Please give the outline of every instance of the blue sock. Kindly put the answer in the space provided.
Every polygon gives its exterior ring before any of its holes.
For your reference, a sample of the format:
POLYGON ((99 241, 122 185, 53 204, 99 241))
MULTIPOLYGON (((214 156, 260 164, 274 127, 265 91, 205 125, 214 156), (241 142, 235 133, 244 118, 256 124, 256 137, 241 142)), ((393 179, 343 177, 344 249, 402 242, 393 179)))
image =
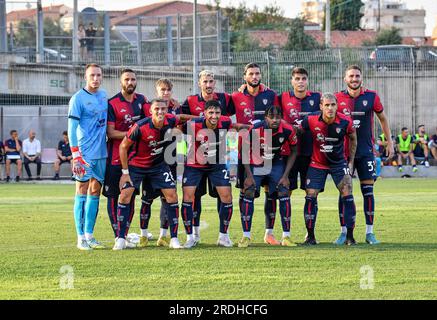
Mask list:
POLYGON ((342 198, 344 209, 346 225, 347 229, 352 229, 355 227, 356 209, 354 201, 353 195, 349 195, 342 198))
POLYGON ((199 196, 200 197, 195 197, 195 199, 192 205, 193 215, 193 226, 197 227, 200 226, 200 217, 202 209, 201 202, 201 197, 199 196))
POLYGON ((272 229, 274 228, 276 212, 276 199, 272 198, 266 191, 265 196, 264 210, 265 216, 265 228, 268 229, 272 229))
POLYGON ((168 216, 167 209, 168 207, 165 198, 161 198, 161 202, 160 217, 160 228, 164 229, 168 229, 168 216))
POLYGON ((344 208, 341 195, 339 195, 338 201, 338 205, 339 219, 341 227, 345 227, 346 225, 345 217, 344 212, 344 208))
POLYGON ((375 202, 373 190, 373 185, 366 184, 362 184, 361 187, 361 191, 363 196, 364 210, 365 215, 366 225, 373 225, 374 221, 374 214, 375 202))
POLYGON ((146 200, 142 199, 141 201, 142 203, 140 213, 140 228, 143 229, 148 229, 151 213, 151 208, 153 200, 146 200))
POLYGON ((182 202, 181 212, 182 218, 184 225, 187 236, 188 235, 192 234, 193 230, 192 226, 193 224, 193 214, 192 203, 190 202, 182 202))
POLYGON ((77 195, 75 196, 74 209, 74 217, 77 235, 79 236, 83 236, 84 234, 85 214, 85 207, 87 196, 88 195, 77 195))
POLYGON ((117 221, 117 212, 118 196, 116 197, 108 197, 107 200, 107 210, 109 219, 114 233, 114 237, 117 237, 117 230, 118 226, 117 221))
POLYGON ((252 220, 254 209, 254 199, 251 199, 244 197, 242 203, 242 209, 243 211, 241 215, 241 220, 244 233, 245 232, 250 232, 251 228, 252 220))
POLYGON ((178 231, 179 208, 179 206, 177 202, 175 203, 166 203, 170 230, 171 238, 177 237, 178 231))
POLYGON ((86 199, 85 212, 85 233, 89 233, 91 234, 93 233, 97 217, 99 208, 99 202, 100 196, 94 196, 88 195, 86 199))
POLYGON ((308 196, 305 197, 304 216, 306 227, 309 233, 309 235, 311 235, 310 233, 313 232, 315 227, 317 215, 317 198, 308 196))
POLYGON ((290 197, 282 197, 280 198, 279 199, 280 211, 282 226, 284 232, 289 232, 291 228, 291 204, 290 197))
POLYGON ((221 202, 221 205, 219 213, 220 223, 220 233, 227 233, 232 216, 233 212, 233 206, 232 202, 230 203, 225 203, 221 202))
POLYGON ((118 229, 117 237, 122 238, 126 238, 126 235, 128 231, 128 224, 129 216, 131 213, 131 203, 125 204, 118 203, 117 213, 118 229))

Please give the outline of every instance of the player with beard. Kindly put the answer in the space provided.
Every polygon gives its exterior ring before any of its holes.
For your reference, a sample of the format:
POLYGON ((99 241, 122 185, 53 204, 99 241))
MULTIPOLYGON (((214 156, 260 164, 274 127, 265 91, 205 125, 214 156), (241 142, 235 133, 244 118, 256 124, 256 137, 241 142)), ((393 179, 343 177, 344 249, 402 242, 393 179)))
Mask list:
POLYGON ((154 99, 151 103, 151 116, 143 119, 133 125, 129 130, 120 145, 120 160, 122 168, 122 175, 119 182, 120 193, 117 211, 117 220, 118 224, 116 240, 113 250, 122 250, 126 248, 126 238, 129 228, 129 219, 134 192, 138 190, 145 177, 148 177, 146 189, 155 192, 159 190, 165 196, 171 235, 169 247, 176 249, 182 248, 177 237, 179 208, 175 182, 170 169, 164 160, 165 149, 171 141, 171 131, 178 125, 194 117, 187 115, 175 116, 167 113, 168 109, 167 105, 168 101, 160 99, 154 99))
MULTIPOLYGON (((199 116, 203 116, 206 102, 214 100, 218 102, 220 106, 222 115, 226 116, 228 113, 228 109, 231 102, 230 94, 225 93, 215 92, 216 82, 214 78, 214 73, 210 70, 202 70, 198 76, 198 85, 200 90, 199 94, 188 96, 181 106, 183 114, 187 114, 199 116)), ((196 194, 193 205, 193 209, 194 223, 193 222, 194 237, 196 242, 200 242, 200 218, 202 210, 201 201, 201 197, 206 194, 206 180, 202 180, 199 186, 196 190, 196 194)), ((208 180, 209 194, 213 197, 217 198, 217 207, 219 211, 221 206, 219 197, 216 190, 213 188, 210 180, 208 180)))
MULTIPOLYGON (((357 171, 360 182, 364 205, 364 210, 366 222, 366 241, 368 244, 375 245, 380 243, 376 238, 373 231, 375 203, 373 188, 376 181, 373 132, 374 114, 378 117, 383 132, 387 140, 387 146, 386 151, 389 160, 394 156, 394 149, 390 127, 378 94, 374 91, 369 90, 362 87, 362 73, 360 68, 354 64, 346 68, 344 80, 347 86, 346 90, 336 93, 339 112, 351 117, 357 136, 357 145, 358 145, 354 162, 354 167, 357 171)), ((339 197, 339 213, 341 228, 341 234, 334 243, 338 245, 344 244, 346 240, 346 233, 345 218, 342 212, 341 208, 343 208, 342 199, 339 197)))
MULTIPOLYGON (((120 191, 118 183, 122 175, 119 151, 119 147, 127 132, 135 122, 145 117, 146 107, 148 112, 148 103, 145 96, 135 92, 137 84, 137 80, 135 72, 131 69, 122 69, 120 77, 121 91, 111 98, 108 102, 108 116, 107 133, 108 139, 107 143, 108 151, 108 155, 103 193, 107 200, 107 209, 112 228, 115 236, 117 235, 118 222, 117 221, 117 207, 120 191)), ((129 219, 129 225, 133 218, 135 203, 135 196, 132 197, 131 212, 129 219)), ((127 243, 127 247, 132 247, 131 243, 127 243)))
MULTIPOLYGON (((228 115, 236 115, 237 122, 243 124, 254 124, 260 121, 264 121, 265 111, 272 106, 279 106, 279 102, 277 94, 272 90, 261 84, 262 75, 260 66, 255 63, 250 63, 245 66, 243 76, 245 83, 239 92, 234 92, 231 96, 232 100, 229 109, 228 115)), ((270 228, 274 223, 276 208, 276 199, 272 198, 266 187, 265 192, 265 204, 264 208, 266 220, 266 235, 263 240, 269 244, 277 244, 278 241, 274 238, 270 228)), ((239 200, 240 214, 243 215, 243 210, 242 206, 244 194, 243 190, 244 186, 244 180, 245 168, 239 158, 238 173, 236 188, 240 188, 240 198, 239 200)))
POLYGON ((342 201, 342 212, 344 216, 345 226, 347 230, 346 237, 344 244, 349 245, 356 245, 353 234, 356 212, 354 200, 352 193, 352 181, 351 172, 357 146, 357 137, 350 118, 342 114, 337 112, 338 108, 337 101, 335 95, 330 93, 325 93, 321 98, 320 108, 322 112, 321 114, 313 114, 305 117, 298 131, 302 130, 311 132, 313 143, 312 142, 313 149, 310 166, 307 173, 305 205, 304 208, 304 216, 307 233, 304 244, 307 245, 316 245, 317 243, 315 236, 315 227, 318 210, 318 203, 317 198, 320 191, 324 189, 328 173, 330 175, 340 193, 342 201), (348 160, 346 159, 345 148, 346 140, 349 144, 348 160))

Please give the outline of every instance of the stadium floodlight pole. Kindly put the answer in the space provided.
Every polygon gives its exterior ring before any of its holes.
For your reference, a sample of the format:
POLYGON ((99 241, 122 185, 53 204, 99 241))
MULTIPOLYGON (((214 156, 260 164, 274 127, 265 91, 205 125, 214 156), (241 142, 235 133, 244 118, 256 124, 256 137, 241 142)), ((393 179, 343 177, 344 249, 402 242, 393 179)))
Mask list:
POLYGON ((44 61, 44 41, 43 14, 41 0, 37 0, 37 25, 36 42, 37 46, 36 51, 37 53, 36 58, 36 62, 39 63, 43 63, 44 61))
POLYGON ((74 0, 73 9, 73 20, 72 41, 72 59, 73 63, 77 63, 79 59, 78 40, 78 0, 74 0))
POLYGON ((193 5, 193 94, 197 94, 198 90, 197 82, 198 72, 198 53, 197 32, 197 0, 194 0, 193 5))
POLYGON ((326 0, 325 22, 325 47, 328 48, 330 47, 331 43, 331 28, 330 9, 330 0, 326 0))

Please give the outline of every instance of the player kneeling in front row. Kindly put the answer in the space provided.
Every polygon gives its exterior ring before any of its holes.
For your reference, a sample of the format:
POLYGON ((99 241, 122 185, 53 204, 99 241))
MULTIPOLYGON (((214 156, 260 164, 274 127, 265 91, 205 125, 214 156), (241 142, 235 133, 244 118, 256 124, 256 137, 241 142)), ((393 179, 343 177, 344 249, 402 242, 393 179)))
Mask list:
POLYGON ((220 103, 215 100, 210 100, 205 103, 204 117, 193 120, 187 123, 185 128, 187 135, 191 137, 191 141, 188 141, 189 147, 186 165, 183 176, 183 201, 181 212, 187 235, 187 241, 184 248, 191 248, 197 244, 194 237, 192 228, 193 214, 193 205, 196 190, 203 178, 208 178, 216 189, 221 201, 219 212, 220 226, 219 238, 217 243, 219 246, 232 247, 233 244, 229 237, 228 230, 233 211, 232 196, 229 174, 226 165, 226 135, 228 130, 232 128, 238 129, 243 128, 249 128, 249 125, 232 124, 231 118, 221 115, 221 110, 220 103))
POLYGON ((171 140, 171 135, 168 131, 173 129, 182 122, 192 118, 192 116, 185 115, 175 116, 167 113, 167 101, 159 99, 154 99, 151 103, 151 117, 140 120, 132 126, 123 140, 120 146, 120 160, 122 168, 122 175, 119 183, 121 192, 119 198, 117 217, 118 224, 117 237, 113 250, 121 250, 126 248, 126 237, 129 227, 129 216, 131 212, 131 199, 136 188, 138 190, 144 178, 147 177, 150 185, 148 187, 152 190, 160 190, 166 200, 167 209, 171 238, 169 246, 176 249, 182 248, 177 237, 179 208, 175 182, 170 169, 164 161, 164 148, 171 140), (134 150, 130 153, 128 158, 128 151, 135 143, 134 150))
POLYGON ((254 199, 257 194, 259 197, 259 190, 263 180, 268 184, 270 196, 273 197, 275 193, 279 200, 281 220, 283 229, 283 233, 281 245, 286 246, 293 246, 290 236, 291 222, 291 206, 289 189, 290 183, 288 177, 296 158, 296 150, 297 138, 295 129, 290 125, 282 121, 282 112, 280 108, 276 106, 272 106, 265 111, 265 116, 264 121, 259 122, 252 126, 247 137, 243 137, 242 155, 242 159, 245 169, 243 208, 241 215, 241 219, 243 228, 243 237, 238 244, 239 247, 249 247, 251 240, 251 226, 254 209, 254 199), (291 151, 284 168, 283 156, 281 154, 281 149, 284 144, 288 144, 291 151), (250 154, 250 159, 245 159, 247 154, 250 154))
POLYGON ((323 113, 306 116, 302 122, 300 129, 311 131, 313 142, 313 150, 309 169, 307 175, 305 204, 304 209, 304 215, 307 232, 304 244, 309 245, 316 245, 317 243, 314 232, 318 208, 317 199, 318 193, 324 189, 327 176, 330 173, 334 182, 341 195, 343 217, 347 230, 345 245, 356 245, 353 235, 355 223, 356 210, 352 193, 352 179, 351 175, 357 144, 356 134, 351 119, 337 112, 337 99, 332 93, 326 93, 322 96, 320 107, 323 113), (346 135, 349 140, 349 164, 346 160, 344 148, 346 135))

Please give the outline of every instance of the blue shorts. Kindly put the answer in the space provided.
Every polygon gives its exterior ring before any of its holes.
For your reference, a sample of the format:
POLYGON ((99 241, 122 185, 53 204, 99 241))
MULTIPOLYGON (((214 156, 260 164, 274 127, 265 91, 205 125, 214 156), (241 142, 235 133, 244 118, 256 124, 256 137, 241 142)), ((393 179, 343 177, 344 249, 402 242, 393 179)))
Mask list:
MULTIPOLYGON (((119 196, 120 193, 119 182, 122 175, 121 169, 121 165, 115 165, 107 164, 106 169, 104 184, 102 192, 102 196, 113 198, 119 196)), ((138 192, 135 193, 138 194, 138 192)))
MULTIPOLYGON (((289 174, 290 186, 290 190, 294 190, 298 188, 298 175, 299 173, 300 181, 300 189, 305 190, 306 188, 306 182, 308 169, 311 161, 311 156, 297 156, 297 157, 293 166, 289 174)), ((284 157, 284 170, 287 161, 287 157, 284 157)))
POLYGON ((86 182, 90 180, 92 178, 96 179, 102 186, 104 183, 106 167, 106 158, 102 159, 90 160, 84 159, 89 165, 89 167, 85 167, 85 171, 86 171, 82 178, 75 176, 76 181, 82 182, 86 182))
POLYGON ((344 166, 339 166, 328 169, 323 169, 315 168, 310 166, 307 173, 306 188, 309 189, 324 190, 324 188, 328 174, 331 174, 333 181, 337 187, 349 170, 347 165, 345 162, 344 166))
POLYGON ((278 185, 281 178, 284 172, 285 167, 283 161, 279 161, 272 164, 272 168, 266 169, 261 169, 261 167, 251 166, 251 170, 256 184, 255 197, 259 197, 260 191, 260 186, 268 186, 269 195, 275 197, 277 196, 277 192, 288 192, 288 189, 283 188, 283 187, 278 185), (264 170, 268 170, 268 173, 264 174, 261 172, 264 170))
POLYGON ((176 183, 173 176, 168 164, 162 163, 153 167, 147 168, 141 168, 133 166, 129 166, 130 177, 135 188, 138 193, 141 185, 143 185, 143 196, 149 199, 153 199, 159 196, 161 189, 176 189, 176 183), (145 181, 143 184, 143 180, 145 181))
POLYGON ((227 169, 225 164, 217 164, 207 168, 196 168, 188 166, 185 167, 183 178, 183 187, 190 186, 199 186, 200 182, 206 177, 210 180, 213 187, 230 187, 229 173, 227 169))
POLYGON ((374 180, 374 182, 377 178, 376 173, 376 164, 374 156, 370 156, 366 157, 354 158, 354 166, 360 180, 360 181, 365 180, 374 180))

